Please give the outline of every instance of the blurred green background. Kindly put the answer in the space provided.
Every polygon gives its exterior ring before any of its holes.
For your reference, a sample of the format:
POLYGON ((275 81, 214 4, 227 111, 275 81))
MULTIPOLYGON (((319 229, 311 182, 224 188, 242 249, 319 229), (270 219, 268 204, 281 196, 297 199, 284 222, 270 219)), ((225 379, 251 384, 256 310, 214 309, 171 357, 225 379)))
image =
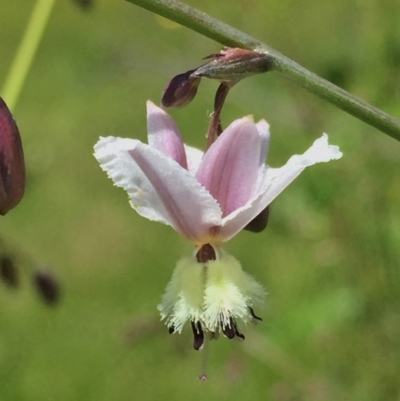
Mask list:
MULTIPOLYGON (((28 175, 26 194, 21 204, 1 220, 0 235, 5 246, 19 261, 22 283, 16 292, 0 284, 0 401, 211 400, 386 400, 400 400, 400 189, 400 144, 272 73, 247 79, 232 89, 223 113, 223 125, 247 114, 270 121, 272 134, 269 163, 280 167, 291 154, 303 152, 322 132, 329 132, 331 142, 339 145, 345 155, 340 161, 319 165, 304 172, 272 205, 269 227, 262 235, 243 232, 225 246, 268 291, 268 308, 257 313, 265 319, 259 326, 242 329, 247 339, 241 343, 224 339, 211 343, 207 384, 197 381, 202 355, 192 350, 192 333, 170 336, 155 310, 177 260, 192 249, 169 228, 140 218, 129 206, 125 192, 114 187, 92 156, 92 148, 99 136, 115 135, 146 140, 145 100, 159 102, 163 88, 172 76, 201 64, 201 58, 220 49, 218 44, 123 1, 99 0, 85 10, 72 0, 57 1, 14 113, 22 135, 28 175), (52 308, 45 306, 30 283, 32 269, 48 269, 59 281, 63 290, 60 304, 52 308)), ((187 2, 260 39, 319 74, 399 118, 400 84, 400 2, 396 0, 338 0, 325 2, 278 0, 191 0, 187 2)), ((32 10, 33 1, 3 1, 0 12, 0 88, 3 84, 32 10)), ((184 109, 171 112, 188 143, 202 148, 217 82, 203 81, 195 100, 184 109)))

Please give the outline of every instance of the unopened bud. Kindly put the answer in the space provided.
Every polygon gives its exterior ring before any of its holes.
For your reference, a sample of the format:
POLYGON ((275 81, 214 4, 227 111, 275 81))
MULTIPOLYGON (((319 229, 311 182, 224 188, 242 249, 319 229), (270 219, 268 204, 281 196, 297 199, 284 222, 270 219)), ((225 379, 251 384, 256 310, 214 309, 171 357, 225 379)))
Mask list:
POLYGON ((57 281, 48 273, 41 272, 37 272, 34 276, 34 284, 39 294, 44 301, 49 305, 53 305, 58 303, 60 296, 60 287, 57 281))
POLYGON ((259 214, 249 223, 248 222, 247 226, 243 229, 251 232, 258 233, 264 230, 267 226, 269 218, 269 206, 268 206, 259 214))
POLYGON ((221 81, 234 83, 246 77, 256 74, 263 73, 269 71, 273 68, 273 58, 268 54, 237 48, 225 48, 218 54, 214 54, 207 57, 213 59, 212 61, 196 69, 192 76, 195 77, 203 77, 212 79, 216 79, 221 81))
POLYGON ((13 289, 17 289, 19 282, 19 277, 18 270, 14 263, 14 262, 10 256, 2 256, 0 260, 0 277, 3 282, 9 287, 13 289))
POLYGON ((185 106, 191 102, 195 96, 201 79, 193 77, 192 74, 195 70, 189 70, 189 71, 175 76, 169 83, 165 89, 162 98, 161 103, 163 107, 168 108, 180 108, 185 106))
POLYGON ((6 104, 0 96, 0 214, 4 215, 18 204, 21 200, 23 196, 25 188, 25 168, 23 150, 18 128, 6 104))

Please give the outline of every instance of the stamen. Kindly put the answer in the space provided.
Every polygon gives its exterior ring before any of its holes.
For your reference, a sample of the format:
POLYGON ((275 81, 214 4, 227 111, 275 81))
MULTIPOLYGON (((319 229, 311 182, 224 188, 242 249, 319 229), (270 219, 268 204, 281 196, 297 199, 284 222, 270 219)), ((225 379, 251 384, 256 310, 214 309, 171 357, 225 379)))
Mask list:
POLYGON ((205 263, 211 260, 216 260, 216 253, 213 247, 209 244, 204 244, 199 250, 196 255, 197 262, 200 263, 205 263))
POLYGON ((248 307, 248 308, 253 319, 260 321, 263 321, 263 319, 255 315, 254 311, 252 307, 248 307))
POLYGON ((225 336, 230 339, 233 339, 235 336, 235 326, 236 326, 232 318, 230 318, 229 321, 229 325, 225 325, 224 327, 222 320, 221 323, 221 325, 222 331, 225 336))
POLYGON ((246 340, 245 339, 245 336, 239 332, 236 323, 235 326, 235 334, 238 339, 242 341, 246 340))
POLYGON ((201 326, 200 322, 196 322, 196 323, 192 321, 191 323, 192 329, 194 336, 194 341, 193 346, 195 350, 200 350, 204 343, 204 333, 201 326))

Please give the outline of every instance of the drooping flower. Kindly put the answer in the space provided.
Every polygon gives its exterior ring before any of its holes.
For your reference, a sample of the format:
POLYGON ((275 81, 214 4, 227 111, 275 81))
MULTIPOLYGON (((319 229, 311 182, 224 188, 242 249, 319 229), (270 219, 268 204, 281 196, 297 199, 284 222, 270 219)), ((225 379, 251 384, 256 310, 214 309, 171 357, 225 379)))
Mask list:
POLYGON ((200 349, 203 345, 207 331, 214 338, 221 332, 225 337, 244 339, 237 324, 260 320, 254 313, 254 308, 262 305, 265 293, 261 285, 241 269, 240 263, 221 248, 221 244, 235 236, 264 209, 308 166, 341 158, 342 154, 337 146, 329 145, 326 133, 316 140, 304 154, 292 156, 282 168, 272 168, 265 164, 270 138, 268 123, 264 120, 254 124, 252 117, 245 117, 232 122, 205 153, 184 144, 176 124, 167 113, 148 100, 147 107, 148 145, 137 140, 112 137, 101 138, 95 146, 95 155, 101 166, 116 185, 126 190, 132 207, 143 217, 169 225, 196 247, 194 253, 178 262, 158 309, 169 327, 169 332, 181 332, 185 323, 190 322, 194 335, 194 349, 200 349))

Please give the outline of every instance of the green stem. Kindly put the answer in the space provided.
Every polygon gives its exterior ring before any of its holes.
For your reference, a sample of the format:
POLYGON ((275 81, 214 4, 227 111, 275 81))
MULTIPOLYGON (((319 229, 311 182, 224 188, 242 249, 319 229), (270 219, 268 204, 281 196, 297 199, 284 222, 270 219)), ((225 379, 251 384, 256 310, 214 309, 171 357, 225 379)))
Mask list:
POLYGON ((50 14, 52 8, 56 0, 37 0, 36 4, 33 9, 27 26, 5 82, 2 92, 2 94, 7 103, 9 108, 12 110, 14 109, 33 60, 37 50, 50 14))
POLYGON ((400 121, 338 87, 308 70, 269 46, 234 28, 194 8, 175 0, 126 0, 130 2, 178 23, 226 46, 255 50, 269 55, 273 60, 273 69, 305 89, 328 101, 341 109, 399 141, 400 141, 400 121))

